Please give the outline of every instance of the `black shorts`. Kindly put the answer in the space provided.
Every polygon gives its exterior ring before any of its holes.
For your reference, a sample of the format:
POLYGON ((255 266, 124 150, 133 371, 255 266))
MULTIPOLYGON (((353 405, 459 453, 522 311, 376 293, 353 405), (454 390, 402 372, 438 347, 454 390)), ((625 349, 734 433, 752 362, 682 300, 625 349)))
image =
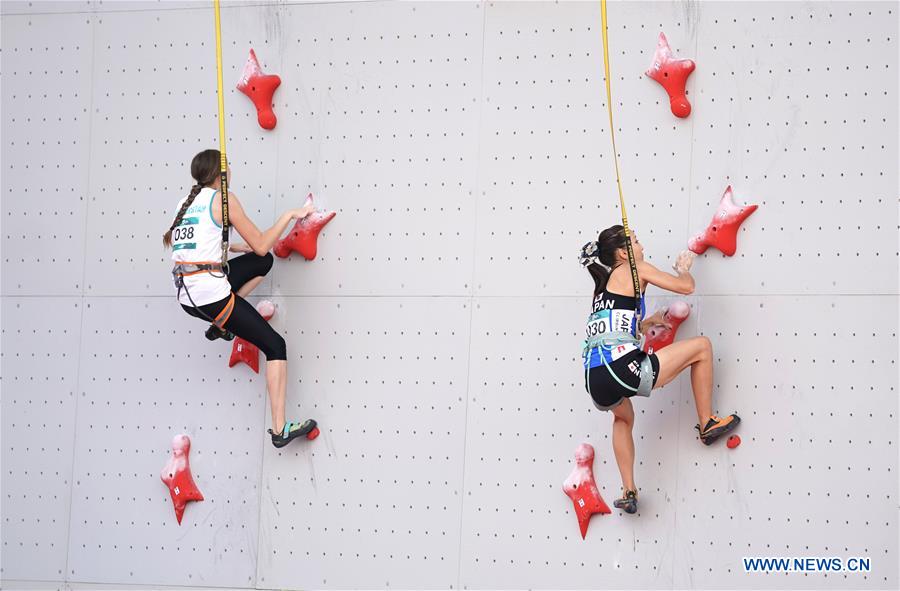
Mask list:
MULTIPOLYGON (((224 325, 225 329, 257 346, 265 355, 268 360, 286 360, 286 344, 284 338, 274 330, 252 305, 235 293, 235 303, 233 311, 224 325)), ((264 256, 259 256, 251 253, 240 256, 230 260, 228 278, 233 292, 237 292, 248 280, 266 275, 272 267, 273 259, 271 252, 264 256)), ((183 309, 192 316, 202 319, 216 318, 229 302, 231 295, 221 300, 200 306, 196 309, 190 306, 181 305, 183 309)))
MULTIPOLYGON (((639 369, 641 363, 647 354, 639 350, 634 350, 614 362, 608 367, 602 365, 585 370, 585 385, 595 404, 600 410, 608 410, 620 404, 623 399, 633 397, 636 392, 623 387, 610 373, 611 368, 620 380, 636 390, 640 383, 640 375, 631 369, 629 365, 639 369)), ((655 353, 649 355, 653 373, 653 387, 657 383, 659 372, 659 362, 655 353)))

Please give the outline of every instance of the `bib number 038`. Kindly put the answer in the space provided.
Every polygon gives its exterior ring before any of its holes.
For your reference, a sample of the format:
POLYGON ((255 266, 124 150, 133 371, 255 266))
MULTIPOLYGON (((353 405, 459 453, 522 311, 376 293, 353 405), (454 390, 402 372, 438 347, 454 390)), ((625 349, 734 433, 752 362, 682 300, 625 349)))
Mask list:
POLYGON ((194 229, 191 225, 186 227, 180 227, 175 229, 173 233, 173 238, 175 241, 189 239, 193 239, 194 229))

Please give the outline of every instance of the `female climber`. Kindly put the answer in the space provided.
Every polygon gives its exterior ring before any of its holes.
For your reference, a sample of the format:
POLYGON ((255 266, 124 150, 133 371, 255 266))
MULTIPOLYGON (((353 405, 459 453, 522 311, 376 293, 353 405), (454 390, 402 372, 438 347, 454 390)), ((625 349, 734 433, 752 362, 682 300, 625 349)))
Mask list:
MULTIPOLYGON (((614 506, 633 514, 637 509, 637 493, 633 473, 635 452, 633 439, 634 411, 630 398, 635 395, 649 396, 651 389, 661 388, 673 380, 684 369, 691 367, 691 381, 699 423, 696 427, 702 442, 708 445, 737 426, 741 419, 736 415, 720 418, 712 414, 712 392, 713 386, 712 345, 706 336, 695 337, 673 343, 660 351, 648 355, 640 349, 640 341, 635 336, 635 296, 623 225, 615 225, 601 232, 596 242, 590 242, 583 247, 580 259, 595 281, 592 311, 587 324, 587 339, 584 351, 585 385, 597 409, 613 412, 613 447, 623 484, 623 496, 614 502, 614 506)), ((632 247, 640 285, 642 317, 644 308, 643 293, 648 283, 679 294, 691 294, 694 288, 694 280, 689 271, 693 260, 691 252, 681 252, 674 265, 676 275, 664 272, 643 260, 643 248, 632 231, 632 247)), ((643 323, 642 331, 649 329, 648 323, 643 323)))
MULTIPOLYGON (((229 341, 236 335, 256 345, 266 355, 266 379, 271 408, 272 427, 269 431, 274 446, 281 448, 295 438, 307 435, 317 427, 311 418, 299 423, 285 421, 286 374, 286 342, 245 298, 262 280, 272 267, 273 257, 269 251, 292 220, 303 218, 313 210, 309 207, 287 210, 271 228, 261 232, 247 216, 236 194, 229 189, 229 221, 247 243, 229 246, 230 251, 244 254, 230 260, 224 272, 221 262, 222 236, 222 212, 220 166, 220 151, 210 149, 198 153, 191 162, 191 174, 196 182, 188 195, 179 202, 173 223, 163 237, 164 246, 173 248, 172 259, 175 263, 174 275, 179 301, 187 314, 212 323, 205 335, 211 340, 222 338, 229 341)), ((231 171, 229 166, 226 177, 230 185, 231 171)))

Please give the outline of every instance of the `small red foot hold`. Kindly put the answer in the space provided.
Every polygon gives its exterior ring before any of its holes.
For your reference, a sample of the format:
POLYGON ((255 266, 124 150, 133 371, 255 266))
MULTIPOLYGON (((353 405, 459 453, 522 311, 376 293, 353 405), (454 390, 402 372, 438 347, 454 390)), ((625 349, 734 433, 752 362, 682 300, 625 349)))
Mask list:
POLYGON ((675 301, 665 309, 656 311, 652 316, 646 318, 643 323, 653 325, 645 331, 646 338, 643 350, 649 354, 658 351, 672 343, 676 337, 679 326, 686 320, 690 313, 690 307, 687 303, 680 301, 675 301))
POLYGON ((596 513, 603 514, 608 514, 612 512, 601 496, 594 479, 592 468, 594 457, 594 449, 590 444, 582 443, 575 450, 575 467, 563 484, 564 491, 573 503, 582 537, 585 538, 591 516, 596 513))
POLYGON ((691 113, 691 106, 686 96, 686 86, 687 78, 695 70, 695 61, 688 59, 677 59, 672 56, 672 52, 665 35, 661 32, 658 39, 658 43, 651 67, 644 74, 660 83, 664 88, 669 96, 671 110, 673 114, 680 118, 686 118, 691 113))
POLYGON ((731 435, 727 440, 726 444, 729 449, 733 449, 739 446, 741 442, 741 438, 737 435, 731 435))
POLYGON ((168 462, 161 472, 161 480, 168 486, 173 503, 178 523, 181 524, 182 519, 187 503, 193 501, 203 501, 204 497, 194 482, 191 472, 189 463, 190 439, 188 435, 183 434, 174 436, 172 442, 172 454, 168 462))
MULTIPOLYGON (((307 260, 314 260, 317 254, 317 239, 321 229, 336 216, 336 212, 330 212, 314 211, 304 218, 298 220, 286 237, 278 241, 273 249, 273 253, 280 258, 287 258, 291 252, 297 252, 307 260)), ((313 202, 313 195, 309 193, 305 206, 311 206, 313 202)))
POLYGON ((236 88, 242 92, 250 98, 257 110, 259 124, 263 129, 272 130, 278 122, 273 110, 273 96, 275 91, 281 83, 280 77, 276 75, 268 75, 263 73, 253 49, 251 47, 248 59, 236 88))
POLYGON ((320 431, 318 427, 316 427, 306 435, 307 440, 312 440, 316 439, 319 435, 320 431))
MULTIPOLYGON (((237 336, 233 342, 232 352, 229 361, 229 367, 233 367, 240 362, 246 363, 255 373, 259 374, 259 349, 253 344, 237 336)), ((267 300, 261 300, 256 307, 257 310, 267 322, 274 315, 275 307, 273 303, 267 300)))
POLYGON ((724 193, 714 217, 705 231, 689 240, 688 248, 697 255, 702 254, 711 246, 716 248, 727 256, 735 255, 737 235, 741 225, 751 214, 757 210, 758 205, 749 205, 739 206, 734 203, 732 189, 729 184, 724 193))

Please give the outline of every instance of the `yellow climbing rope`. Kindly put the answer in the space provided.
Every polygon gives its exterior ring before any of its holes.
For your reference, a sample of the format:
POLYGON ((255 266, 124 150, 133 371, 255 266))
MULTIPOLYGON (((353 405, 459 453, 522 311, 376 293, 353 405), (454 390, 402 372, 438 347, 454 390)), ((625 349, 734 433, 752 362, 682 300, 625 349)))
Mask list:
POLYGON ((219 137, 221 193, 222 209, 222 264, 227 273, 228 259, 229 229, 228 202, 227 167, 224 102, 221 28, 220 5, 219 0, 214 0, 216 36, 217 78, 219 137))
POLYGON ((622 223, 626 239, 626 246, 633 283, 636 301, 636 331, 638 333, 641 320, 641 298, 640 285, 627 217, 620 176, 615 137, 615 130, 613 120, 609 50, 608 46, 607 13, 607 0, 601 0, 601 13, 605 82, 609 122, 609 126, 618 192, 622 217, 622 223))

